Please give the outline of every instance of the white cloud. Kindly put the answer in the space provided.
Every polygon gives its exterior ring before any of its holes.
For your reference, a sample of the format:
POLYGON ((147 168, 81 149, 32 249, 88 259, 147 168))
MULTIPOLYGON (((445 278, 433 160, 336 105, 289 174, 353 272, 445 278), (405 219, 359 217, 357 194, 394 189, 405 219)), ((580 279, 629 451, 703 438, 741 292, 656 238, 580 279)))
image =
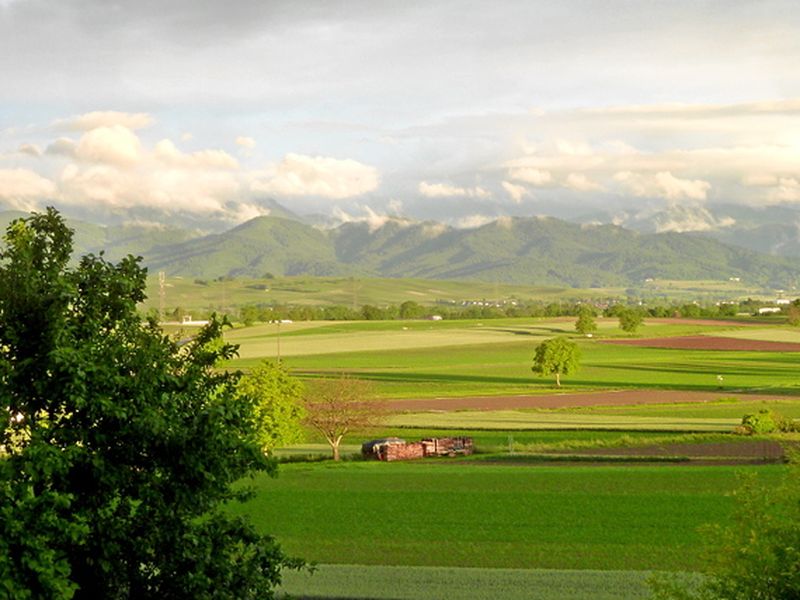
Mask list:
POLYGON ((139 161, 141 157, 141 146, 139 138, 129 129, 121 125, 99 127, 91 130, 84 134, 78 142, 75 152, 76 156, 85 161, 116 165, 131 165, 139 161))
POLYGON ((509 177, 512 179, 524 182, 536 186, 543 186, 550 185, 553 181, 552 175, 549 171, 528 167, 520 167, 518 168, 513 168, 509 170, 509 177))
POLYGON ((145 128, 151 125, 155 121, 149 114, 143 113, 130 113, 114 111, 96 111, 65 119, 59 120, 55 123, 57 127, 77 131, 88 131, 99 128, 105 128, 119 126, 131 130, 135 130, 145 128))
POLYGON ((497 217, 478 214, 474 214, 458 219, 455 223, 455 227, 463 229, 471 229, 478 228, 494 221, 497 220, 497 217))
POLYGON ((508 194, 511 199, 517 204, 521 203, 522 199, 528 193, 527 189, 523 186, 514 184, 507 181, 502 181, 501 184, 503 188, 508 194))
POLYGON ((768 187, 776 185, 778 182, 778 177, 772 174, 760 173, 762 174, 751 174, 747 175, 742 178, 742 184, 749 187, 768 187))
POLYGON ((614 179, 635 196, 644 197, 659 197, 669 200, 694 200, 699 201, 706 200, 711 186, 708 181, 683 179, 676 177, 670 172, 664 171, 653 174, 625 171, 614 174, 614 179))
POLYGON ((231 155, 221 150, 204 150, 188 154, 181 152, 168 138, 156 143, 154 150, 154 157, 168 165, 192 169, 207 169, 236 170, 240 167, 238 161, 231 155))
POLYGON ((75 157, 76 144, 72 139, 64 137, 60 137, 48 145, 45 150, 45 154, 52 155, 58 155, 70 157, 75 157))
POLYGON ((18 153, 26 154, 37 158, 41 156, 42 152, 40 147, 35 144, 25 143, 20 145, 18 149, 18 153))
POLYGON ((570 189, 582 192, 599 191, 603 190, 603 186, 596 182, 590 179, 586 175, 579 173, 570 173, 564 182, 564 186, 570 189))
POLYGON ((256 145, 256 141, 252 137, 242 136, 238 136, 235 140, 236 145, 246 149, 253 149, 256 145))
POLYGON ((490 197, 491 193, 487 190, 479 186, 471 188, 459 187, 441 183, 430 184, 424 181, 419 184, 418 189, 419 193, 426 197, 432 198, 449 197, 465 197, 486 199, 490 197))
POLYGON ((787 177, 783 178, 780 178, 777 185, 771 193, 770 198, 775 201, 789 203, 800 202, 800 180, 792 177, 787 177))
POLYGON ((373 191, 379 187, 380 179, 377 169, 350 159, 338 159, 321 156, 309 156, 297 154, 287 154, 282 161, 255 177, 251 184, 252 191, 283 196, 314 196, 332 199, 341 199, 354 197, 373 191))
POLYGON ((349 213, 337 206, 333 210, 333 216, 341 223, 367 223, 370 232, 378 230, 389 222, 393 222, 403 227, 411 226, 412 221, 402 218, 386 214, 379 213, 373 210, 370 206, 364 205, 362 208, 365 214, 361 216, 357 216, 349 213))
POLYGON ((15 169, 0 169, 0 199, 14 209, 28 211, 37 208, 42 200, 50 199, 58 192, 54 183, 32 171, 20 168, 15 169))

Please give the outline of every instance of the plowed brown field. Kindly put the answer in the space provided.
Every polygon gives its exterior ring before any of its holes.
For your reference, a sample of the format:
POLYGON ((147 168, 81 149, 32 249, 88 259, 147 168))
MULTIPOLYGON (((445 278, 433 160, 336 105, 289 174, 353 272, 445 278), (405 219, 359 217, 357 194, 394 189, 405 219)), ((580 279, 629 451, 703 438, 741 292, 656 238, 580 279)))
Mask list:
POLYGON ((771 341, 707 336, 682 336, 680 337, 672 337, 645 339, 624 339, 602 340, 601 343, 644 347, 671 349, 702 350, 754 351, 793 352, 800 352, 800 344, 787 342, 775 342, 771 341))
POLYGON ((729 393, 725 392, 701 392, 665 390, 626 390, 618 391, 521 396, 499 396, 393 400, 387 401, 388 409, 395 411, 464 410, 506 410, 526 408, 550 409, 589 406, 620 406, 625 405, 706 402, 717 400, 722 396, 751 401, 780 399, 780 396, 729 393))

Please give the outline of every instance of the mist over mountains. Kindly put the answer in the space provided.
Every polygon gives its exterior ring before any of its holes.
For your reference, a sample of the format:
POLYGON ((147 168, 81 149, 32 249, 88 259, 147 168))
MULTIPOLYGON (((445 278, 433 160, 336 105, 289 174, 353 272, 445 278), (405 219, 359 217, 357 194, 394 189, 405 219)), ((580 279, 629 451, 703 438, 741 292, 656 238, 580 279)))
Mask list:
MULTIPOLYGON (((142 256, 151 271, 165 271, 168 275, 207 279, 227 276, 260 277, 267 275, 332 275, 475 280, 528 284, 551 284, 581 287, 636 285, 647 279, 726 279, 734 277, 756 284, 787 288, 796 285, 800 268, 788 257, 800 251, 796 211, 779 207, 761 210, 732 206, 710 209, 677 208, 645 214, 592 214, 575 223, 551 217, 502 217, 478 227, 458 228, 434 221, 419 222, 397 217, 384 217, 344 223, 328 228, 312 224, 276 203, 273 214, 256 218, 221 233, 205 234, 201 230, 149 223, 103 226, 77 220, 67 221, 75 231, 76 254, 102 251, 113 261, 129 253, 142 256)), ((1 226, 25 213, 9 211, 0 213, 1 226)))

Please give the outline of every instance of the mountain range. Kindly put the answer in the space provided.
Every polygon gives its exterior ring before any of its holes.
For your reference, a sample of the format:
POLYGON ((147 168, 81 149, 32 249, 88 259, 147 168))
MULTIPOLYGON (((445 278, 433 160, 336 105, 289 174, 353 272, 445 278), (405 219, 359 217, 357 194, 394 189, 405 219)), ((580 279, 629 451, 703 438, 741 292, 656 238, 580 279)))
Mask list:
MULTIPOLYGON (((103 251, 111 261, 130 253, 140 255, 151 271, 165 271, 168 275, 207 279, 229 276, 260 277, 272 275, 322 275, 476 280, 526 284, 552 284, 586 288, 636 285, 649 278, 690 280, 739 278, 750 283, 785 288, 793 287, 800 276, 800 268, 789 258, 765 254, 762 247, 754 249, 723 243, 732 241, 758 243, 728 230, 743 220, 742 214, 722 222, 723 217, 707 213, 652 214, 646 219, 629 216, 630 228, 602 222, 603 215, 592 215, 577 223, 549 217, 503 217, 477 228, 461 229, 433 221, 417 222, 401 218, 345 223, 326 229, 311 225, 288 210, 258 217, 222 233, 204 234, 200 231, 142 223, 106 227, 68 218, 68 223, 75 231, 75 254, 103 251), (686 222, 700 218, 715 220, 720 227, 686 231, 673 231, 663 225, 680 217, 686 222)), ((1 227, 25 213, 4 212, 0 214, 1 227)), ((764 222, 750 229, 768 229, 781 226, 764 222)))

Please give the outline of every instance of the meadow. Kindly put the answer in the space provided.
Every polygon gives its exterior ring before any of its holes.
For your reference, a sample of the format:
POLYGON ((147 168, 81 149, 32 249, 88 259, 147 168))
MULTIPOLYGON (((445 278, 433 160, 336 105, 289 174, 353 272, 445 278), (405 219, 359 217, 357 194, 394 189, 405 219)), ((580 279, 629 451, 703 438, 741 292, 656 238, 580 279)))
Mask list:
MULTIPOLYGON (((546 302, 567 302, 587 299, 624 298, 626 290, 618 287, 582 289, 552 286, 517 285, 476 281, 436 280, 405 278, 373 278, 292 276, 254 279, 238 277, 230 279, 205 280, 169 275, 165 278, 164 295, 164 306, 171 310, 177 307, 190 311, 208 311, 229 312, 247 304, 289 304, 299 306, 343 305, 347 306, 399 304, 408 300, 427 305, 443 302, 459 303, 466 300, 501 299, 536 300, 546 302)), ((759 297, 764 295, 764 290, 728 281, 678 281, 656 280, 643 285, 642 292, 655 298, 675 300, 693 300, 699 297, 722 299, 737 297, 759 297)), ((158 309, 160 304, 160 286, 157 274, 153 274, 147 281, 147 298, 143 307, 158 309)))
MULTIPOLYGON (((514 597, 512 590, 521 590, 519 598, 647 598, 646 579, 652 571, 690 572, 698 569, 704 557, 702 525, 727 522, 742 468, 722 459, 712 466, 690 458, 616 455, 617 450, 664 445, 770 442, 730 434, 745 413, 768 409, 800 419, 800 388, 797 381, 800 352, 677 350, 607 344, 602 341, 632 336, 619 330, 616 320, 604 319, 592 339, 574 334, 574 319, 506 319, 495 321, 414 321, 323 323, 268 324, 230 330, 227 339, 240 345, 240 357, 225 366, 248 369, 265 358, 275 359, 279 343, 282 361, 305 382, 346 372, 374 383, 377 395, 388 402, 441 398, 443 409, 396 412, 379 430, 359 432, 345 440, 344 454, 355 454, 364 439, 392 435, 411 440, 442 435, 472 435, 478 453, 472 457, 386 464, 360 461, 284 462, 276 479, 260 478, 245 483, 255 491, 252 501, 230 509, 252 518, 257 527, 276 536, 288 552, 321 564, 317 575, 288 574, 284 591, 308 598, 439 598, 455 590, 470 598, 514 597), (670 403, 501 410, 446 410, 467 396, 552 398, 561 393, 596 392, 599 397, 612 390, 669 391, 678 399, 670 403), (534 346, 552 335, 569 335, 581 346, 581 368, 557 390, 552 379, 535 376, 530 369, 534 346), (581 451, 603 449, 602 456, 586 457, 581 451), (703 402, 688 400, 700 391, 706 394, 703 402)), ((789 328, 675 320, 647 322, 633 337, 712 335, 795 341, 795 332, 789 328)), ((325 454, 327 447, 312 435, 306 443, 277 452, 282 459, 325 454)), ((786 468, 778 463, 745 467, 768 486, 777 481, 786 468)))
MULTIPOLYGON (((393 464, 355 462, 284 465, 277 479, 261 478, 249 482, 256 494, 251 503, 231 509, 249 516, 259 528, 276 536, 288 552, 323 564, 321 580, 305 575, 290 576, 288 590, 310 594, 314 589, 320 597, 413 598, 420 588, 412 582, 420 567, 446 568, 429 574, 429 579, 460 580, 462 585, 475 586, 470 598, 495 597, 511 581, 553 579, 555 587, 539 590, 542 598, 586 597, 587 585, 598 584, 598 571, 604 571, 602 589, 609 598, 646 597, 644 580, 650 570, 688 571, 697 568, 704 549, 699 529, 703 524, 725 522, 734 503, 729 493, 737 486, 737 469, 730 467, 627 466, 505 466, 425 461, 393 464), (354 568, 365 580, 351 581, 354 568)), ((784 469, 781 465, 752 468, 766 485, 776 481, 784 469)))
MULTIPOLYGON (((302 378, 312 378, 347 371, 373 382, 380 397, 401 398, 515 394, 547 394, 555 392, 552 379, 535 376, 530 370, 534 346, 552 335, 571 335, 582 346, 581 368, 575 375, 564 378, 562 391, 580 391, 622 389, 663 389, 718 392, 721 396, 731 392, 756 392, 793 395, 800 393, 795 374, 800 366, 800 353, 699 350, 695 351, 632 347, 596 343, 603 339, 628 337, 612 319, 599 320, 600 329, 592 340, 574 335, 574 320, 505 319, 496 321, 408 321, 335 323, 304 323, 280 325, 270 324, 231 330, 226 339, 240 345, 240 357, 226 366, 248 369, 264 358, 276 359, 279 345, 281 359, 302 378)), ((646 323, 638 333, 639 338, 721 333, 746 334, 749 329, 724 322, 718 325, 676 321, 669 323, 646 323)))

